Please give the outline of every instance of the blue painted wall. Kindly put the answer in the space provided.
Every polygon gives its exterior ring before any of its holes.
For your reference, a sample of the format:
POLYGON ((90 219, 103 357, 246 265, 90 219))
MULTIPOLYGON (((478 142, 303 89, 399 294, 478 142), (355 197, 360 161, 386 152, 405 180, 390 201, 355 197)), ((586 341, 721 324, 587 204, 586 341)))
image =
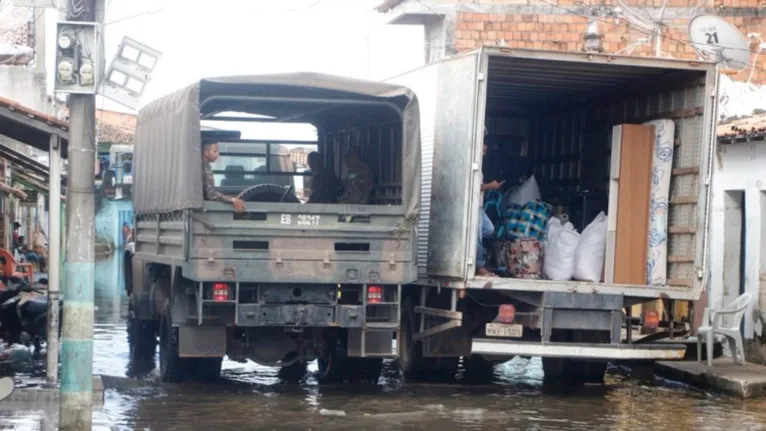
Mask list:
POLYGON ((127 200, 112 201, 104 199, 96 215, 95 226, 97 237, 104 239, 111 242, 120 250, 124 245, 124 241, 122 235, 122 224, 125 222, 132 226, 133 209, 131 201, 127 200))

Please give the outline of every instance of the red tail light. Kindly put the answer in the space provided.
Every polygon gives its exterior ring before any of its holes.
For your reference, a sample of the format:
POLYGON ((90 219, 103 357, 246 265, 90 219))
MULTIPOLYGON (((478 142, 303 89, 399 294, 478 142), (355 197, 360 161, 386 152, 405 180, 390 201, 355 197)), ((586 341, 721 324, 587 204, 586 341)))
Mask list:
POLYGON ((646 311, 644 314, 644 322, 643 327, 650 329, 654 329, 659 327, 660 319, 659 313, 656 311, 646 311))
POLYGON ((377 303, 381 303, 383 298, 383 288, 380 286, 369 286, 367 292, 367 302, 373 304, 377 303))
POLYGON ((213 301, 229 301, 229 285, 222 283, 214 283, 213 286, 213 301))
POLYGON ((515 319, 515 312, 516 312, 514 304, 505 304, 499 306, 498 314, 495 320, 501 323, 513 323, 515 319))

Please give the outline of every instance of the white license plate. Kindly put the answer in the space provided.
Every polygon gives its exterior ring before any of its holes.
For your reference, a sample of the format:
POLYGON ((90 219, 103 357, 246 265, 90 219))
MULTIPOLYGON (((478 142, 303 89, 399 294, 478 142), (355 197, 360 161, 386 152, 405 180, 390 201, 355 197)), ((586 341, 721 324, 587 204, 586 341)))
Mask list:
POLYGON ((300 215, 282 214, 280 218, 280 223, 284 225, 290 225, 295 224, 299 226, 316 226, 320 225, 320 220, 321 216, 317 215, 306 215, 302 214, 300 215))
POLYGON ((485 332, 488 337, 507 337, 518 338, 522 337, 523 331, 523 326, 518 324, 487 323, 485 327, 485 332))

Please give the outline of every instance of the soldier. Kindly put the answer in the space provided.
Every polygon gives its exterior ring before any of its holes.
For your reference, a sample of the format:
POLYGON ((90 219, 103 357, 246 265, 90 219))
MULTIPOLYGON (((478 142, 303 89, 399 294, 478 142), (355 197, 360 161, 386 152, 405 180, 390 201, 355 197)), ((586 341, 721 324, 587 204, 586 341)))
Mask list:
POLYGON ((308 155, 307 161, 312 173, 311 190, 311 194, 308 203, 336 203, 342 191, 342 185, 334 173, 324 166, 320 153, 313 152, 308 155))
POLYGON ((205 200, 225 202, 231 203, 234 209, 237 213, 241 213, 245 211, 245 206, 243 201, 239 198, 227 196, 220 192, 215 188, 214 175, 210 164, 218 160, 219 156, 218 143, 211 141, 203 141, 202 148, 203 194, 205 200))
POLYGON ((352 148, 345 154, 345 159, 347 166, 347 176, 345 182, 345 191, 340 200, 342 203, 364 205, 368 203, 369 197, 372 189, 373 181, 372 176, 368 167, 361 159, 358 148, 352 148))

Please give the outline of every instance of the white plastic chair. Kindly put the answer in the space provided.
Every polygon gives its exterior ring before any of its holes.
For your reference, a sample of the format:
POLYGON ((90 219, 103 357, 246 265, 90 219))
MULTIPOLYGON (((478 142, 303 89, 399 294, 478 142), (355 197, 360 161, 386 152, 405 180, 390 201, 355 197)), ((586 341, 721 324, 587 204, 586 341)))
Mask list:
POLYGON ((712 366, 714 343, 714 335, 718 334, 727 338, 734 362, 741 365, 744 364, 744 346, 740 330, 741 324, 747 308, 752 298, 751 294, 745 293, 729 304, 721 309, 706 308, 703 315, 702 324, 698 329, 697 340, 697 361, 700 362, 702 353, 702 339, 705 338, 708 366, 712 366), (723 316, 732 316, 731 326, 724 327, 723 316))

